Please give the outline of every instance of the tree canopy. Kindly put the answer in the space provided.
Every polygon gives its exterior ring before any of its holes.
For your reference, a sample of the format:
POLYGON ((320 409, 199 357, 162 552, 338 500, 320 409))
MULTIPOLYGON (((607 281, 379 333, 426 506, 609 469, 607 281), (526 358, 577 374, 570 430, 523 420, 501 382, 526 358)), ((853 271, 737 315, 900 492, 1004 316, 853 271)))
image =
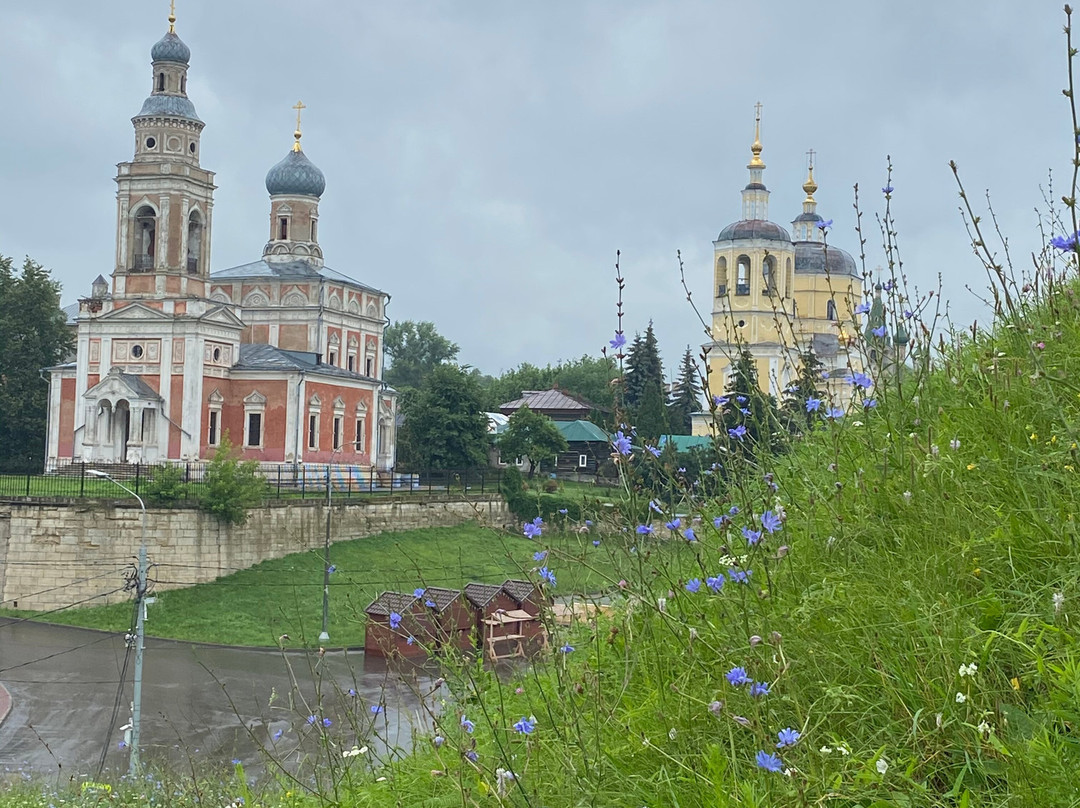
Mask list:
POLYGON ((543 461, 551 459, 559 453, 567 450, 568 446, 567 441, 551 419, 524 406, 517 410, 510 416, 506 431, 499 437, 498 444, 499 449, 504 458, 528 457, 530 463, 528 474, 530 478, 543 461))
POLYGON ((13 269, 12 260, 0 255, 0 347, 0 439, 0 466, 40 467, 44 463, 48 401, 48 385, 41 375, 41 369, 60 364, 72 349, 73 337, 60 306, 60 286, 41 265, 27 257, 20 272, 13 269))
POLYGON ((459 346, 437 332, 434 323, 427 321, 419 322, 407 320, 391 324, 385 329, 384 336, 385 351, 392 361, 384 374, 385 381, 398 388, 419 388, 425 379, 436 367, 455 360, 459 351, 459 346))
POLYGON ((665 406, 663 371, 657 340, 651 320, 644 336, 636 336, 628 352, 627 365, 625 401, 632 423, 637 427, 638 435, 644 438, 654 440, 667 431, 667 417, 665 406))
POLYGON ((404 422, 398 436, 398 465, 420 468, 446 469, 475 467, 486 463, 489 444, 487 419, 482 410, 477 382, 470 374, 456 365, 438 364, 427 374, 419 390, 403 399, 404 422))
POLYGON ((675 384, 668 407, 669 430, 673 434, 690 435, 692 426, 692 413, 699 411, 701 407, 700 398, 701 388, 699 371, 689 345, 680 364, 679 376, 675 384))
POLYGON ((614 384, 619 374, 614 359, 607 357, 593 357, 585 355, 578 359, 562 361, 542 368, 526 362, 496 378, 487 377, 483 397, 486 410, 497 410, 501 404, 520 398, 524 390, 543 390, 555 387, 569 394, 577 396, 602 409, 611 410, 614 406, 614 384))
POLYGON ((828 401, 823 373, 824 366, 810 345, 800 354, 798 378, 783 391, 780 414, 786 424, 791 431, 799 433, 809 428, 813 422, 828 407, 828 401))

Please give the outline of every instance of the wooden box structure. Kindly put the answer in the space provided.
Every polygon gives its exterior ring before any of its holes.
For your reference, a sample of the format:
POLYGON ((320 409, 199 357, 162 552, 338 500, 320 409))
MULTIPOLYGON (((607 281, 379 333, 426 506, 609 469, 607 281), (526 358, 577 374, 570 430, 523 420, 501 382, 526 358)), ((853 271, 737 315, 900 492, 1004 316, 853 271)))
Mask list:
POLYGON ((382 592, 365 610, 368 619, 365 634, 365 653, 374 656, 416 658, 426 656, 426 651, 422 643, 416 641, 417 636, 424 637, 428 630, 428 621, 421 600, 414 595, 395 592, 382 592), (401 614, 401 620, 396 628, 390 626, 390 613, 401 614))
POLYGON ((421 598, 425 612, 425 618, 423 642, 429 649, 438 650, 447 647, 466 651, 473 647, 473 634, 475 630, 475 618, 473 609, 461 590, 438 587, 428 587, 421 598))
POLYGON ((503 585, 494 585, 471 583, 465 587, 465 595, 476 611, 477 637, 479 641, 479 650, 492 661, 513 657, 525 657, 538 645, 537 638, 547 638, 540 616, 541 597, 533 584, 514 580, 510 591, 503 585))

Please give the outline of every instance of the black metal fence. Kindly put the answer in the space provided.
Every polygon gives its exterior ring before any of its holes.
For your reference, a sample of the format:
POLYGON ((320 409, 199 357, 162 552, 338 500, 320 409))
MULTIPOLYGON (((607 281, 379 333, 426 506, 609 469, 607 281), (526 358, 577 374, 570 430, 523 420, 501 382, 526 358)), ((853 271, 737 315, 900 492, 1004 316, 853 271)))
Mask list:
MULTIPOLYGON (((258 472, 267 482, 266 501, 305 500, 326 500, 329 486, 332 503, 353 498, 418 493, 433 495, 498 493, 502 470, 488 467, 457 469, 394 469, 381 471, 349 464, 265 464, 258 465, 258 472)), ((125 496, 118 483, 150 501, 162 501, 157 494, 163 487, 163 468, 173 469, 168 501, 180 503, 198 501, 209 464, 205 461, 159 465, 71 463, 46 473, 0 468, 0 498, 35 499, 114 499, 125 496)))

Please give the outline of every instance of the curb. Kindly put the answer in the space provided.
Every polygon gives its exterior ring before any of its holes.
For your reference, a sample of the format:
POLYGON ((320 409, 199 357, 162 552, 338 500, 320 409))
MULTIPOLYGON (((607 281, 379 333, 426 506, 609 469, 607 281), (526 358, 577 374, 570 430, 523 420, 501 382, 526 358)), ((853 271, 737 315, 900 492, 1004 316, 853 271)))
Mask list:
POLYGON ((0 724, 1 726, 10 712, 12 704, 12 699, 9 692, 0 682, 0 724))

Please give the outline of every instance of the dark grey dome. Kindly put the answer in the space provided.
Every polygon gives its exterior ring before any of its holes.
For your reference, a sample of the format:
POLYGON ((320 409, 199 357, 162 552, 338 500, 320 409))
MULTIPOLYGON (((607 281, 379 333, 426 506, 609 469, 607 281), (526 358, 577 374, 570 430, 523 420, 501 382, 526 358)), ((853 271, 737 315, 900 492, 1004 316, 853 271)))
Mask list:
POLYGON ((793 222, 802 222, 806 221, 811 222, 819 222, 824 221, 823 217, 816 213, 802 213, 793 222))
POLYGON ((164 116, 179 117, 201 122, 197 115, 194 105, 187 97, 170 95, 151 95, 144 102, 142 108, 136 117, 147 117, 164 116))
POLYGON ((186 65, 190 62, 190 48, 173 32, 169 32, 152 47, 151 53, 152 61, 157 62, 163 61, 180 63, 186 65))
POLYGON ((299 195, 320 197, 325 189, 325 176, 301 151, 293 150, 282 160, 270 169, 266 176, 265 185, 270 195, 299 195))
POLYGON ((717 241, 748 239, 759 239, 777 241, 791 242, 791 237, 786 229, 772 222, 764 220, 743 220, 725 227, 717 237, 717 241))
POLYGON ((833 276, 847 276, 859 278, 859 274, 855 261, 852 256, 845 251, 837 247, 829 245, 827 249, 825 243, 813 242, 795 242, 795 265, 794 270, 796 274, 826 274, 826 260, 828 273, 833 276))

